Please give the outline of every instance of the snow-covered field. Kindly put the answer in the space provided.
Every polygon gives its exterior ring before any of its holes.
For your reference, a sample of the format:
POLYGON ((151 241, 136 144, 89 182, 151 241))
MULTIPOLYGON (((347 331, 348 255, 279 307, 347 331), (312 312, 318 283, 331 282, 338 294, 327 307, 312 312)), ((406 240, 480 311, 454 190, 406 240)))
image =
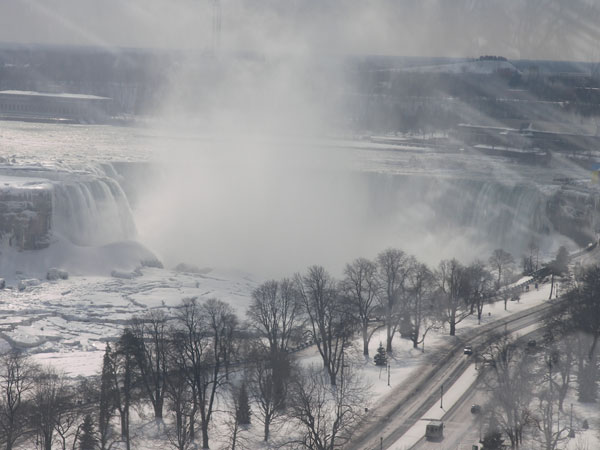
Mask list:
POLYGON ((15 285, 0 291, 0 336, 5 344, 27 349, 38 362, 51 364, 71 376, 98 374, 106 342, 117 339, 128 319, 155 309, 162 309, 169 315, 173 315, 173 308, 179 305, 182 299, 196 297, 200 300, 217 298, 229 303, 242 314, 248 304, 251 292, 257 282, 245 273, 211 271, 204 274, 181 273, 157 268, 142 268, 142 275, 129 279, 123 278, 92 276, 78 276, 50 282, 45 280, 20 292, 15 285))

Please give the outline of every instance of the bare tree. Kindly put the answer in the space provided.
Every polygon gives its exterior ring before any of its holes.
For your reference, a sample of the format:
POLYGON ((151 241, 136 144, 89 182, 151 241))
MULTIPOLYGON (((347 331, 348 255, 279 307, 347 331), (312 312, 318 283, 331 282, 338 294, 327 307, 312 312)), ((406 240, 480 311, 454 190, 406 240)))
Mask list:
POLYGON ((510 288, 506 287, 497 291, 497 296, 503 301, 504 309, 506 312, 509 300, 519 299, 520 297, 519 291, 518 288, 510 288))
POLYGON ((187 377, 183 370, 184 365, 177 358, 177 349, 175 348, 173 352, 174 359, 172 366, 165 392, 165 396, 168 406, 174 417, 172 422, 172 426, 167 429, 167 437, 172 446, 178 450, 186 450, 191 447, 193 439, 193 422, 195 419, 195 398, 187 377))
POLYGON ((495 249, 489 259, 489 263, 494 269, 498 275, 496 283, 496 288, 499 289, 502 283, 503 277, 503 272, 507 271, 514 266, 515 262, 513 256, 509 253, 502 249, 495 249))
POLYGON ((579 400, 585 402, 594 401, 597 397, 597 369, 598 341, 600 337, 600 266, 592 266, 584 271, 580 285, 569 291, 566 295, 566 305, 568 305, 569 323, 570 327, 579 332, 579 341, 587 347, 584 357, 580 359, 578 370, 579 400))
POLYGON ((483 354, 483 363, 486 367, 484 382, 490 391, 491 401, 491 408, 494 412, 494 416, 499 426, 508 437, 511 443, 511 449, 519 448, 523 442, 523 432, 526 425, 530 423, 531 418, 529 408, 533 393, 532 360, 527 353, 520 349, 510 338, 502 336, 497 338, 483 354))
MULTIPOLYGON (((64 377, 51 368, 44 368, 36 374, 33 390, 33 401, 35 405, 35 410, 33 414, 33 422, 40 440, 41 445, 44 450, 51 450, 53 445, 55 428, 60 422, 59 418, 70 406, 67 399, 68 396, 67 387, 64 377)), ((66 447, 65 438, 63 441, 63 449, 66 447)))
POLYGON ((544 373, 542 379, 541 387, 536 394, 538 406, 533 414, 532 412, 532 419, 538 432, 534 437, 541 445, 544 450, 556 450, 561 443, 565 441, 568 437, 569 428, 566 419, 560 426, 560 409, 558 405, 558 397, 555 391, 554 366, 558 357, 557 353, 553 352, 545 355, 544 373))
POLYGON ((142 317, 133 319, 130 328, 132 333, 136 340, 136 348, 135 357, 143 388, 146 395, 153 407, 155 419, 162 419, 164 399, 168 373, 167 356, 167 318, 163 311, 153 311, 142 317))
POLYGON ((476 260, 465 268, 465 292, 466 300, 470 307, 470 315, 477 311, 478 322, 481 323, 481 318, 485 304, 489 302, 493 294, 493 282, 491 273, 486 268, 482 261, 476 260))
POLYGON ((288 396, 288 388, 291 372, 291 362, 287 353, 267 353, 258 351, 250 356, 255 362, 251 367, 249 373, 249 385, 251 395, 260 413, 257 418, 264 424, 263 433, 264 442, 269 441, 271 425, 273 422, 284 414, 288 396))
POLYGON ((363 342, 363 356, 369 357, 369 344, 371 337, 378 327, 373 327, 369 332, 369 325, 374 316, 377 306, 377 297, 380 291, 380 287, 379 280, 377 276, 377 265, 373 262, 365 258, 359 258, 351 263, 346 265, 344 272, 345 277, 341 284, 341 288, 345 296, 349 299, 356 316, 356 321, 360 324, 363 342))
POLYGON ((577 337, 571 328, 568 313, 569 305, 562 302, 556 302, 551 311, 546 317, 544 322, 546 349, 552 356, 553 366, 556 375, 554 382, 558 399, 558 406, 560 411, 563 411, 563 406, 565 398, 571 386, 573 379, 573 370, 577 356, 577 337))
POLYGON ((453 337, 456 333, 456 325, 469 316, 468 303, 464 300, 465 288, 465 267, 455 259, 450 260, 445 260, 441 261, 435 274, 438 286, 438 290, 444 310, 444 320, 448 323, 450 328, 449 333, 453 337))
POLYGON ((5 450, 12 450, 16 442, 27 430, 26 424, 27 420, 25 404, 30 395, 34 385, 34 378, 35 368, 27 356, 20 352, 14 350, 5 354, 0 357, 0 427, 6 443, 5 450))
POLYGON ((249 448, 249 441, 247 436, 245 435, 246 427, 240 424, 238 418, 238 406, 234 400, 233 404, 228 407, 226 413, 226 419, 224 420, 224 424, 228 432, 227 435, 228 441, 225 449, 230 450, 243 450, 249 448))
POLYGON ((418 348, 418 345, 424 343, 427 333, 438 324, 437 312, 433 300, 433 295, 435 284, 435 279, 433 274, 426 265, 413 260, 412 267, 409 271, 406 285, 407 295, 406 307, 403 316, 409 328, 409 334, 414 348, 418 348))
POLYGON ((403 307, 402 303, 405 293, 405 284, 410 268, 410 259, 402 250, 390 248, 380 253, 376 258, 381 291, 381 300, 385 313, 385 319, 387 332, 386 343, 386 352, 392 353, 392 341, 400 323, 401 311, 403 307))
POLYGON ((81 425, 80 421, 83 411, 78 403, 77 396, 80 392, 81 384, 76 387, 66 383, 66 388, 60 404, 61 408, 57 408, 54 427, 58 439, 61 445, 62 450, 67 450, 67 443, 70 439, 75 447, 81 430, 81 425))
POLYGON ((251 324, 267 342, 272 353, 288 351, 290 342, 296 332, 300 322, 301 305, 294 282, 288 279, 284 279, 279 282, 272 280, 262 284, 252 292, 252 302, 247 312, 251 324))
MULTIPOLYGON (((192 419, 199 413, 203 448, 209 448, 209 426, 214 410, 216 397, 218 390, 226 381, 224 371, 227 364, 234 333, 237 326, 237 319, 230 306, 223 302, 215 299, 210 299, 200 306, 194 298, 183 302, 178 319, 179 327, 174 337, 174 349, 177 354, 178 368, 186 377, 195 399, 194 408, 191 413, 192 419)), ((190 430, 191 439, 195 438, 193 426, 190 430)))
POLYGON ((339 383, 335 386, 329 386, 321 371, 311 368, 301 372, 292 384, 289 416, 302 427, 300 438, 294 439, 291 443, 310 450, 332 450, 341 447, 350 441, 353 430, 361 418, 364 411, 366 390, 352 371, 347 369, 341 372, 339 383))
POLYGON ((324 367, 329 375, 331 384, 335 386, 337 375, 341 369, 345 347, 350 344, 354 328, 353 317, 351 312, 344 303, 342 298, 337 289, 335 281, 321 266, 310 266, 304 276, 296 275, 296 282, 304 308, 304 313, 308 316, 311 334, 314 341, 322 358, 324 367))

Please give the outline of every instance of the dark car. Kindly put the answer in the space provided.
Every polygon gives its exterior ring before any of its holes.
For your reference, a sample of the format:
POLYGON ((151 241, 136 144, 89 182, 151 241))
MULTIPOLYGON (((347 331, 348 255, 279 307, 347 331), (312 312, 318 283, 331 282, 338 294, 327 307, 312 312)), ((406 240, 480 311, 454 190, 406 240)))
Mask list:
POLYGON ((477 404, 473 404, 471 407, 471 410, 470 410, 472 414, 479 414, 481 411, 481 406, 477 404))
POLYGON ((472 346, 470 345, 466 345, 464 348, 464 354, 467 355, 472 355, 473 351, 472 346))

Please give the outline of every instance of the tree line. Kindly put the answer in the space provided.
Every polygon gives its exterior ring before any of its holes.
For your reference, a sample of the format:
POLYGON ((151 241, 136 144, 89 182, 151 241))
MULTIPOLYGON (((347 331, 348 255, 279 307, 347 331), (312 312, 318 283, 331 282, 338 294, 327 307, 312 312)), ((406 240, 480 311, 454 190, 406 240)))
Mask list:
MULTIPOLYGON (((505 336, 499 336, 480 356, 484 385, 489 394, 489 401, 480 418, 485 427, 484 448, 492 450, 508 448, 530 448, 533 444, 545 450, 565 449, 570 438, 589 427, 588 417, 578 415, 568 404, 569 392, 579 403, 596 403, 598 398, 599 365, 598 358, 598 341, 600 337, 600 266, 594 265, 589 267, 576 266, 572 272, 563 270, 561 282, 565 287, 565 294, 559 299, 553 300, 552 308, 545 318, 541 343, 531 339, 525 343, 519 343, 505 336)), ((557 259, 547 265, 553 276, 557 276, 558 254, 557 259)))
POLYGON ((151 415, 172 449, 185 450, 199 444, 208 449, 213 438, 215 417, 229 428, 229 448, 243 447, 244 431, 253 417, 262 424, 264 441, 270 441, 273 425, 296 424, 287 444, 298 447, 333 450, 349 440, 354 425, 364 415, 365 387, 354 367, 349 351, 358 339, 365 360, 370 360, 369 345, 376 330, 384 330, 386 351, 392 353, 398 336, 411 340, 414 349, 423 346, 429 330, 446 327, 453 336, 459 323, 472 314, 481 320, 485 303, 516 294, 505 286, 513 280, 515 262, 511 255, 500 249, 494 250, 487 263, 477 260, 466 266, 455 259, 442 260, 435 270, 399 249, 389 248, 378 254, 374 260, 359 258, 345 265, 341 279, 334 278, 323 266, 313 266, 287 279, 265 281, 254 289, 244 322, 229 304, 217 299, 186 298, 168 315, 160 309, 131 319, 117 340, 106 345, 100 376, 93 382, 74 382, 53 370, 36 367, 27 355, 15 351, 4 354, 0 362, 0 442, 8 450, 24 440, 46 450, 55 448, 90 449, 132 448, 131 416, 151 415), (293 357, 296 349, 315 345, 322 364, 310 368, 293 357))

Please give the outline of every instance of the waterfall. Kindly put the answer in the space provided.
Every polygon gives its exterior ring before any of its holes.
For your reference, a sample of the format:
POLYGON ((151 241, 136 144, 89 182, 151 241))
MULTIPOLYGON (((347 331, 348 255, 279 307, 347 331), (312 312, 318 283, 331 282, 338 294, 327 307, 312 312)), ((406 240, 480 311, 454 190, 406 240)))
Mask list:
POLYGON ((533 235, 539 238, 552 235, 556 228, 546 208, 553 194, 540 191, 534 184, 502 182, 494 179, 487 180, 482 179, 430 177, 419 175, 398 175, 371 173, 366 175, 370 214, 385 220, 406 223, 406 219, 420 221, 412 230, 437 234, 444 231, 445 235, 455 233, 460 234, 470 230, 484 243, 492 248, 502 247, 519 255, 533 235))
POLYGON ((127 198, 117 181, 107 176, 84 175, 69 178, 53 184, 53 202, 52 225, 53 233, 69 240, 74 244, 87 246, 100 245, 135 238, 136 230, 131 210, 127 198))

